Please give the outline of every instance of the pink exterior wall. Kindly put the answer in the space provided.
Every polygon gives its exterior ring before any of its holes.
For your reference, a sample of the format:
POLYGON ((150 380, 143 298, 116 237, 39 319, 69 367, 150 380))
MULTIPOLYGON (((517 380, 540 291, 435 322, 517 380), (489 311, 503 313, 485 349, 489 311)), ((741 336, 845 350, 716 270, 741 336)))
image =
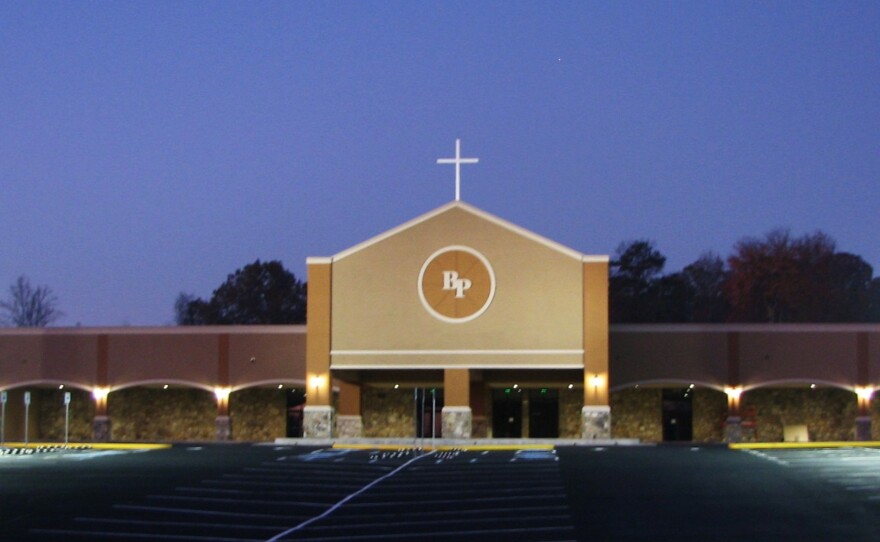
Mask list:
POLYGON ((263 328, 250 332, 246 330, 230 335, 229 356, 229 384, 234 390, 271 382, 305 384, 305 331, 302 327, 294 334, 286 327, 276 330, 263 328))
POLYGON ((636 326, 612 326, 610 334, 610 352, 611 388, 618 389, 640 383, 663 382, 674 383, 687 382, 723 388, 727 379, 727 333, 707 327, 697 327, 640 325, 636 326))
POLYGON ((304 381, 305 326, 226 326, 218 327, 0 329, 0 389, 7 390, 27 385, 70 385, 89 390, 100 384, 99 343, 101 337, 107 337, 106 383, 113 390, 149 383, 189 386, 210 390, 218 386, 229 386, 235 389, 273 382, 300 382, 304 381), (224 369, 221 357, 221 339, 228 336, 228 364, 224 369))
POLYGON ((622 389, 641 383, 662 383, 675 384, 685 381, 722 388, 727 385, 743 385, 746 389, 792 383, 813 383, 851 389, 858 385, 880 386, 880 324, 830 324, 682 325, 620 325, 611 327, 611 380, 613 389, 622 389), (860 355, 858 344, 861 339, 867 346, 860 355))
MULTIPOLYGON (((107 337, 107 383, 113 390, 149 383, 168 383, 211 390, 216 386, 229 386, 234 390, 275 383, 302 383, 305 376, 305 326, 221 326, 209 327, 0 329, 0 389, 9 390, 28 385, 66 384, 89 390, 99 384, 99 336, 107 337), (221 353, 223 340, 227 341, 225 357, 221 353)), ((718 388, 738 384, 751 388, 790 382, 828 384, 845 388, 869 384, 880 388, 880 325, 644 325, 612 326, 610 336, 612 388, 620 389, 641 383, 691 383, 718 388), (739 382, 730 381, 737 373, 739 382)))

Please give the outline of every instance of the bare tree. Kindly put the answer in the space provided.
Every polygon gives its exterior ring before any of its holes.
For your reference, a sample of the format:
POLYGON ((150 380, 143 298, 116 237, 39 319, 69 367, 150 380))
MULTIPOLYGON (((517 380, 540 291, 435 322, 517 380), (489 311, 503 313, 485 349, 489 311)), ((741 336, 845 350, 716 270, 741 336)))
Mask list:
POLYGON ((49 287, 43 286, 33 287, 27 277, 21 276, 9 287, 9 296, 7 300, 0 302, 0 309, 4 314, 0 315, 0 320, 3 324, 18 327, 45 327, 64 315, 57 308, 58 300, 49 287))

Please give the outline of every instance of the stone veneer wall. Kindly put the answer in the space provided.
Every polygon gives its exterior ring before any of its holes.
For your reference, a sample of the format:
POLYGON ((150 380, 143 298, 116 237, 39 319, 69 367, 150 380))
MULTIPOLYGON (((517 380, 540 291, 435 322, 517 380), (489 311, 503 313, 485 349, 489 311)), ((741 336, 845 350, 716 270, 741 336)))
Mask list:
POLYGON ((486 416, 478 416, 474 415, 472 419, 472 438, 488 438, 489 432, 489 421, 486 416))
POLYGON ((661 406, 662 402, 662 390, 658 388, 647 388, 641 387, 613 391, 610 398, 612 438, 637 438, 644 442, 659 442, 663 440, 662 414, 661 406))
POLYGON ((724 435, 724 426, 728 414, 727 395, 722 391, 706 388, 698 388, 693 391, 692 408, 692 423, 693 433, 692 437, 694 442, 722 442, 724 435))
POLYGON ((576 439, 581 437, 581 419, 583 404, 583 389, 571 389, 561 388, 559 392, 559 438, 572 438, 576 439))
POLYGON ((217 415, 216 401, 213 394, 204 390, 184 389, 130 388, 110 393, 108 397, 108 414, 111 420, 111 438, 115 441, 215 441, 215 419, 217 415))
MULTIPOLYGON (((851 391, 833 388, 804 389, 800 388, 760 388, 743 393, 741 400, 741 412, 745 423, 754 412, 755 430, 743 430, 744 440, 755 441, 783 441, 783 425, 795 425, 806 424, 810 441, 845 441, 854 439, 854 427, 858 409, 856 395, 851 391)), ((876 416, 872 425, 872 432, 877 435, 876 416)))
POLYGON ((77 389, 64 390, 54 389, 31 390, 32 396, 31 415, 37 414, 37 435, 30 435, 29 440, 33 441, 37 439, 63 443, 65 434, 65 407, 63 401, 65 391, 71 392, 71 399, 69 411, 69 427, 68 438, 70 442, 92 441, 92 426, 94 415, 94 400, 90 392, 77 389))
MULTIPOLYGON (((116 441, 158 441, 215 440, 216 404, 212 393, 194 389, 129 388, 110 393, 108 409, 112 425, 112 439, 116 441)), ((747 391, 742 398, 742 411, 754 408, 756 430, 743 432, 747 440, 782 441, 784 424, 807 424, 810 440, 853 440, 857 407, 856 395, 848 390, 825 388, 814 389, 769 388, 747 391)), ((284 391, 272 389, 246 389, 230 395, 233 439, 241 441, 267 441, 286 434, 286 397, 284 391)), ((630 389, 614 391, 611 395, 612 419, 612 437, 617 438, 638 438, 645 442, 662 442, 661 388, 630 389)), ((408 437, 414 433, 412 389, 365 388, 363 398, 364 437, 408 437)), ((63 389, 32 389, 32 439, 62 441, 64 437, 63 389)), ((726 417, 726 397, 722 392, 701 388, 694 391, 693 410, 694 442, 720 442, 723 438, 723 422, 726 417)), ((94 400, 89 392, 71 388, 70 428, 69 439, 73 441, 91 441, 94 400)), ((562 388, 559 392, 560 438, 579 438, 581 392, 562 388)), ((880 392, 871 403, 872 437, 880 441, 880 392)), ((492 419, 490 410, 485 425, 492 419)))
POLYGON ((230 415, 232 419, 232 439, 238 441, 272 441, 276 438, 285 437, 287 430, 287 390, 260 388, 250 388, 235 392, 230 395, 230 415))
POLYGON ((364 437, 369 438, 405 437, 414 436, 415 430, 415 422, 413 416, 413 398, 414 390, 410 388, 391 389, 365 386, 362 391, 362 412, 364 437))

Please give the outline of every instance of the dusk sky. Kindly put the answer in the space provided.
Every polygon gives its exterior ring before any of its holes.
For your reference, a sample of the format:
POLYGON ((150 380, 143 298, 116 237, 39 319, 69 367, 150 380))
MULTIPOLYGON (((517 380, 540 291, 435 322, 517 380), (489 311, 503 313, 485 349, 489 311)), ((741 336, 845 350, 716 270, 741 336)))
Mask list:
POLYGON ((798 236, 820 230, 835 238, 839 250, 859 254, 880 273, 880 2, 862 2, 41 2, 4 0, 0 12, 0 298, 19 274, 53 290, 65 315, 56 325, 165 325, 173 322, 173 302, 180 291, 207 298, 229 273, 255 260, 278 260, 304 280, 306 256, 329 256, 454 199, 454 168, 435 161, 453 155, 456 137, 462 140, 462 155, 479 158, 479 164, 462 166, 462 200, 586 254, 612 254, 621 241, 650 238, 668 259, 665 272, 678 271, 709 249, 726 258, 737 240, 785 226, 798 236))

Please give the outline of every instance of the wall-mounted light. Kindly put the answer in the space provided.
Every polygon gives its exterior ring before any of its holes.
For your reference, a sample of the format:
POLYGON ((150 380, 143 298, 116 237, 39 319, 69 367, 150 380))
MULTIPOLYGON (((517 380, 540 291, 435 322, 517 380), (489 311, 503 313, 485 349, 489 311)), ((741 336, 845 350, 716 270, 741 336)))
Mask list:
POLYGON ((870 404, 871 399, 875 390, 872 386, 857 386, 854 390, 858 398, 859 407, 862 412, 867 412, 870 404))
POLYGON ((218 401, 228 401, 229 396, 231 392, 231 388, 227 387, 215 387, 214 390, 215 395, 218 401))
POLYGON ((315 374, 309 378, 309 383, 310 389, 314 394, 316 401, 320 396, 320 392, 326 383, 326 379, 323 375, 315 374))
POLYGON ((102 415, 106 414, 107 398, 110 392, 110 387, 96 387, 92 389, 92 394, 95 400, 96 412, 98 415, 102 415))
POLYGON ((215 387, 214 392, 217 402, 218 411, 218 415, 224 416, 228 415, 229 398, 231 391, 231 387, 215 387))
POLYGON ((107 396, 109 395, 110 389, 109 387, 95 387, 92 391, 93 396, 96 401, 102 401, 106 400, 107 396))
POLYGON ((743 390, 742 386, 738 386, 734 387, 725 387, 724 391, 728 398, 728 406, 731 411, 737 411, 739 407, 741 394, 742 394, 743 390))

